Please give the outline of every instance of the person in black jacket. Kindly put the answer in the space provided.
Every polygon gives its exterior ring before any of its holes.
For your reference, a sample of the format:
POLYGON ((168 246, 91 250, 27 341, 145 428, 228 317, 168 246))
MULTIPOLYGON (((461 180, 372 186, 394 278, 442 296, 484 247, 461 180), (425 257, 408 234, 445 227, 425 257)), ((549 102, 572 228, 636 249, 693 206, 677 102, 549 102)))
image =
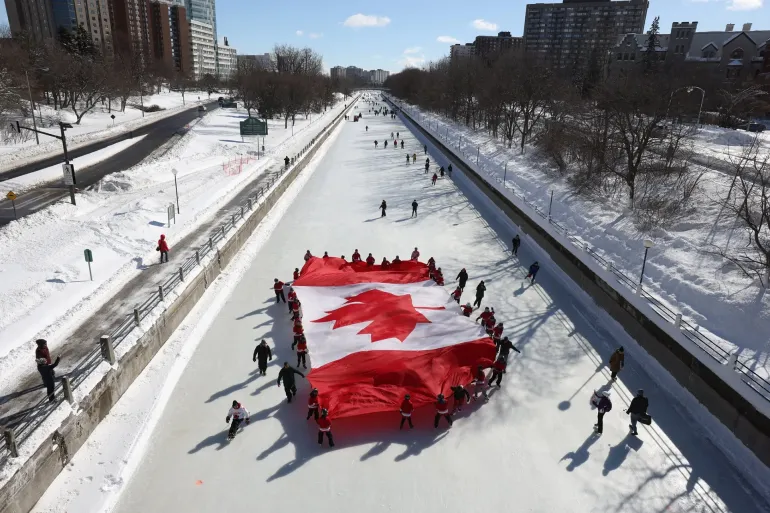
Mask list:
POLYGON ((412 213, 411 217, 417 217, 417 213, 418 203, 415 198, 412 203, 411 205, 412 207, 412 213))
POLYGON ((466 284, 468 279, 468 274, 465 268, 462 268, 462 269, 459 273, 456 278, 459 282, 459 289, 464 290, 466 284))
POLYGON ((481 303, 486 289, 483 279, 479 284, 476 289, 476 297, 475 301, 473 305, 474 307, 476 306, 481 307, 481 303))
POLYGON ((261 375, 266 375, 266 369, 268 360, 272 360, 273 356, 270 348, 267 344, 264 338, 256 347, 253 354, 253 361, 258 361, 258 367, 261 375))
POLYGON ((647 413, 648 405, 649 407, 648 399, 644 395, 644 390, 639 389, 635 398, 631 402, 626 412, 630 415, 631 424, 629 426, 632 435, 636 436, 638 434, 636 426, 640 418, 647 413))
POLYGON ((56 400, 55 395, 55 369, 60 362, 61 357, 58 355, 53 363, 47 363, 45 358, 36 358, 37 367, 42 379, 43 383, 46 388, 48 400, 53 403, 56 400))
POLYGON ((380 210, 381 208, 381 217, 385 217, 386 216, 386 212, 387 206, 386 201, 383 199, 379 208, 380 210))
POLYGON ((517 233, 512 240, 512 254, 516 256, 521 243, 520 237, 517 233))
POLYGON ((499 356, 501 356, 507 360, 510 353, 511 349, 518 353, 522 352, 517 348, 514 345, 509 339, 508 337, 504 337, 500 343, 499 348, 499 356))
POLYGON ((451 386, 454 401, 453 402, 453 408, 452 415, 457 412, 461 411, 462 406, 465 401, 470 402, 471 397, 468 391, 461 385, 451 386))
POLYGON ((284 362, 283 367, 280 371, 278 376, 277 385, 280 386, 282 381, 284 386, 285 392, 289 403, 291 403, 292 399, 296 394, 297 391, 295 381, 294 375, 298 374, 304 378, 304 374, 297 370, 289 366, 288 362, 284 362))

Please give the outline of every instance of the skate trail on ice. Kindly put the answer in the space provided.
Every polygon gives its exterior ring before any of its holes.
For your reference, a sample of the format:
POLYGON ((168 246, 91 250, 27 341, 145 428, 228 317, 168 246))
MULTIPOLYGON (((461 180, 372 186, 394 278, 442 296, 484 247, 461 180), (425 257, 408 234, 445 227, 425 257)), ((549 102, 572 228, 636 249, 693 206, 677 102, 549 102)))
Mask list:
MULTIPOLYGON (((458 171, 432 186, 423 168, 422 144, 397 120, 368 114, 368 105, 359 101, 362 123, 345 122, 310 178, 216 316, 176 386, 131 480, 124 484, 115 512, 217 511, 235 496, 264 505, 293 504, 325 513, 401 510, 427 512, 491 509, 518 512, 768 512, 766 501, 745 484, 742 476, 665 389, 670 381, 648 373, 649 358, 631 339, 602 324, 603 316, 574 294, 561 273, 524 239, 518 258, 511 257, 506 243, 514 233, 458 171), (334 421, 335 450, 316 446, 316 425, 305 419, 308 382, 299 378, 297 400, 288 406, 282 389, 276 386, 277 370, 283 361, 295 362, 287 306, 273 304, 272 278, 288 279, 307 248, 313 253, 350 256, 356 247, 364 255, 406 258, 416 245, 424 258, 435 257, 446 278, 448 297, 458 271, 465 266, 471 276, 461 302, 471 301, 475 286, 482 278, 488 286, 483 305, 494 306, 510 338, 523 352, 512 357, 501 390, 495 391, 487 404, 473 403, 456 416, 453 428, 432 429, 432 408, 416 411, 414 431, 398 431, 399 413, 334 421), (612 386, 613 410, 606 415, 603 436, 592 435, 597 413, 588 404, 592 391, 607 386, 609 375, 605 363, 617 344, 627 347, 626 367, 612 386), (628 436, 628 418, 623 412, 637 388, 645 388, 655 424, 640 429, 638 438, 628 436), (251 424, 227 444, 225 414, 235 398, 251 411, 251 424), (260 377, 250 355, 260 339, 267 338, 277 357, 269 364, 267 377, 260 377), (406 135, 406 150, 374 149, 373 139, 384 140, 393 131, 406 135), (542 266, 536 285, 525 284, 526 268, 537 258, 542 266), (380 220, 378 206, 383 198, 389 203, 388 216, 380 220), (404 165, 406 152, 419 154, 418 164, 404 165), (409 219, 413 198, 420 203, 418 219, 409 219)), ((753 459, 734 439, 725 441, 741 458, 753 459)), ((431 164, 443 159, 432 152, 431 164)))

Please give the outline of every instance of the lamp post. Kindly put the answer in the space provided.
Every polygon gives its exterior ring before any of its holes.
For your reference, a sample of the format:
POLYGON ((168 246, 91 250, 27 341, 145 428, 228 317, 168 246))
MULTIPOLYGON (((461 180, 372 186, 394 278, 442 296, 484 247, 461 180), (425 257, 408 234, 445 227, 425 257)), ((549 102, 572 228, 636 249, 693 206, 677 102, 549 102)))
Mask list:
POLYGON ((705 100, 705 91, 703 88, 696 86, 685 86, 675 90, 671 93, 666 112, 665 118, 668 119, 670 108, 673 98, 674 94, 681 90, 686 90, 689 94, 694 90, 698 90, 701 92, 702 96, 699 109, 697 121, 697 125, 699 125, 702 112, 703 105, 705 100))
POLYGON ((39 139, 36 122, 34 114, 34 104, 28 74, 28 72, 25 68, 25 75, 27 83, 30 105, 32 112, 32 117, 35 136, 36 140, 36 144, 39 145, 39 139))
POLYGON ((650 248, 654 246, 654 242, 653 241, 649 239, 645 239, 644 242, 645 251, 644 253, 643 264, 641 272, 639 284, 641 285, 643 280, 646 263, 648 251, 650 248))
POLYGON ((176 195, 177 213, 178 214, 180 213, 179 198, 178 192, 177 175, 178 172, 176 168, 172 168, 172 172, 174 176, 175 188, 176 195))

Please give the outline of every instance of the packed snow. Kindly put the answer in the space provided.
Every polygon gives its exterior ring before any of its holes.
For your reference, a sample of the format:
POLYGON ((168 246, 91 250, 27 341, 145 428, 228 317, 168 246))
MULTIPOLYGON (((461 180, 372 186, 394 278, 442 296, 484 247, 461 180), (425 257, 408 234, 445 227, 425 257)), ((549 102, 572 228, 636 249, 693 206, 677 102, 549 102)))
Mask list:
MULTIPOLYGON (((634 225, 630 211, 614 201, 588 200, 574 193, 551 167, 546 158, 528 145, 524 156, 517 148, 509 149, 505 143, 492 137, 485 131, 458 125, 438 115, 398 101, 418 123, 465 157, 466 161, 499 185, 514 190, 543 211, 548 212, 553 190, 552 218, 619 270, 634 278, 640 276, 644 251, 643 240, 650 237, 655 245, 649 250, 644 276, 644 289, 659 299, 727 351, 733 354, 766 379, 770 379, 770 298, 758 280, 748 278, 715 252, 742 237, 737 220, 724 211, 719 202, 730 188, 733 177, 704 167, 694 213, 666 229, 656 229, 649 233, 640 233, 634 225)), ((735 161, 741 151, 741 145, 757 139, 763 153, 770 153, 770 133, 757 134, 705 126, 695 135, 694 148, 698 153, 725 163, 735 161)))
POLYGON ((76 208, 65 200, 0 228, 0 273, 5 283, 0 298, 0 396, 12 390, 20 374, 31 372, 35 338, 47 338, 54 355, 58 345, 105 300, 125 283, 156 260, 155 246, 160 234, 166 234, 173 252, 174 243, 208 220, 217 209, 272 164, 306 145, 345 105, 340 102, 324 114, 307 119, 298 119, 293 131, 278 120, 269 120, 269 135, 264 138, 265 152, 258 160, 256 138, 248 138, 242 143, 237 122, 246 117, 245 110, 215 110, 194 123, 186 135, 132 169, 108 175, 98 184, 79 194, 76 208), (177 170, 180 210, 175 223, 168 227, 167 206, 176 202, 173 169, 177 170), (83 255, 84 249, 91 249, 94 257, 92 282, 83 255))
MULTIPOLYGON (((480 510, 597 512, 688 511, 767 512, 768 471, 629 337, 614 324, 525 238, 517 259, 505 244, 517 230, 458 171, 432 186, 421 165, 404 165, 404 150, 373 148, 373 139, 386 140, 391 131, 405 135, 408 152, 422 153, 422 143, 397 120, 371 116, 364 110, 363 123, 343 123, 311 166, 304 170, 219 284, 211 289, 163 354, 155 360, 130 392, 52 486, 35 511, 212 511, 228 504, 294 505, 326 512, 410 510, 432 512, 471 506, 480 510), (273 276, 287 280, 306 252, 350 255, 355 248, 378 257, 407 256, 416 245, 424 257, 434 256, 447 279, 447 297, 459 268, 466 267, 471 277, 463 303, 481 278, 488 284, 484 304, 495 308, 521 353, 512 359, 500 390, 494 392, 488 404, 474 403, 456 416, 453 428, 432 428, 432 409, 416 412, 414 431, 398 431, 398 412, 334 421, 335 449, 317 447, 313 422, 305 422, 307 381, 300 379, 297 400, 289 406, 275 381, 280 362, 292 360, 290 322, 284 305, 275 305, 270 288, 273 276), (644 388, 655 423, 630 437, 624 410, 637 388, 644 388), (225 414, 235 398, 251 411, 251 421, 232 442, 226 442, 225 414), (610 390, 614 405, 600 437, 592 432, 597 413, 588 404, 595 390, 610 390), (251 357, 254 346, 265 337, 277 356, 261 378, 251 357), (607 357, 621 343, 626 349, 626 366, 615 383, 608 382, 607 357), (527 266, 536 259, 543 265, 534 286, 524 280, 527 266), (377 207, 383 198, 389 202, 388 216, 381 219, 377 207), (418 218, 409 218, 413 198, 420 203, 418 218)), ((429 148, 431 161, 446 164, 440 154, 429 148)))

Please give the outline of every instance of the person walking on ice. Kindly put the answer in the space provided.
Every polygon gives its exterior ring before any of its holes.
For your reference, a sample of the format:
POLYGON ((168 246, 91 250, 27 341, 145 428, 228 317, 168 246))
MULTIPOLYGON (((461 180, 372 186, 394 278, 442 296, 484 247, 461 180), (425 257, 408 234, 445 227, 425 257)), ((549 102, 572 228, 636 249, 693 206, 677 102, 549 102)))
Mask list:
POLYGON ((436 409, 436 413, 434 419, 434 428, 438 428, 439 422, 442 416, 446 419, 450 427, 452 426, 452 419, 449 413, 449 406, 443 394, 438 394, 437 399, 435 405, 436 409))
POLYGON ((637 428, 637 424, 643 416, 646 416, 649 405, 648 399, 644 395, 644 390, 639 389, 635 398, 631 402, 627 410, 630 417, 630 423, 629 427, 632 435, 636 436, 638 435, 637 428))
POLYGON ((411 205, 412 207, 412 212, 411 217, 417 217, 417 213, 418 203, 415 198, 413 201, 411 205))
POLYGON ((331 448, 335 447, 334 446, 333 436, 331 430, 331 422, 328 417, 328 413, 327 409, 322 409, 320 418, 316 421, 318 425, 319 429, 318 436, 318 444, 323 446, 323 435, 325 434, 328 440, 329 446, 331 448))
POLYGON ((536 260, 529 268, 529 272, 526 278, 530 278, 531 276, 531 284, 535 284, 534 283, 536 276, 539 271, 540 267, 539 263, 536 260))
POLYGON ((486 288, 483 280, 477 285, 476 292, 476 296, 475 301, 473 305, 474 307, 478 306, 480 309, 486 288))
POLYGON ((455 281, 459 281, 459 289, 464 290, 466 284, 468 279, 468 274, 465 268, 462 268, 460 272, 458 274, 455 281))
POLYGON ((515 257, 516 256, 521 243, 520 236, 517 234, 513 237, 512 242, 512 253, 515 257))
POLYGON ((433 186, 435 186, 436 182, 438 178, 437 174, 434 173, 431 180, 433 186))
POLYGON ((602 391, 598 400, 592 403, 597 407, 597 422, 594 426, 596 433, 601 435, 603 431, 603 419, 604 415, 612 409, 612 403, 610 399, 610 390, 602 391))
POLYGON ((157 244, 157 249, 160 253, 160 263, 168 262, 168 254, 170 249, 166 240, 164 234, 161 234, 157 244))
POLYGON ((229 429, 227 439, 231 440, 235 438, 238 429, 244 420, 248 426, 250 422, 248 410, 239 403, 238 401, 234 400, 230 409, 226 417, 226 422, 229 423, 232 417, 232 422, 229 429))
POLYGON ((430 164, 429 159, 426 159, 425 166, 425 173, 426 175, 429 171, 429 168, 430 164))
POLYGON ((417 247, 415 247, 411 254, 411 255, 410 259, 413 261, 418 261, 418 259, 420 255, 420 253, 417 247))
POLYGON ((409 165, 410 163, 410 157, 407 153, 406 158, 406 164, 409 165))
POLYGON ((379 147, 378 146, 378 142, 376 139, 374 142, 375 148, 379 147))
POLYGON ((253 357, 253 361, 258 363, 258 368, 261 375, 266 375, 267 362, 273 358, 272 352, 270 348, 267 344, 264 338, 256 347, 254 351, 253 357))
POLYGON ((305 378, 304 374, 297 370, 289 366, 288 362, 284 362, 283 366, 278 375, 277 386, 281 386, 282 380, 287 399, 290 404, 292 399, 296 394, 296 384, 294 375, 297 374, 305 378))
POLYGON ((417 159, 416 153, 413 153, 412 156, 412 162, 415 163, 416 163, 416 157, 417 159))
POLYGON ((286 299, 284 295, 283 289, 284 287, 284 283, 275 278, 274 281, 273 289, 275 293, 276 299, 276 304, 282 300, 286 304, 286 299))
POLYGON ((609 360, 609 366, 611 373, 611 381, 615 381, 618 373, 624 368, 624 349, 621 345, 616 351, 614 351, 609 360))
POLYGON ((315 420, 318 420, 319 416, 319 407, 318 390, 317 388, 313 388, 310 393, 308 400, 308 411, 307 415, 306 420, 309 420, 311 416, 314 416, 315 420))
POLYGON ((404 399, 401 404, 400 408, 401 418, 399 430, 403 428, 405 422, 408 422, 410 429, 414 428, 411 417, 414 407, 410 399, 410 395, 406 394, 404 399))
POLYGON ((383 199, 379 208, 380 210, 381 208, 381 217, 386 217, 386 213, 387 205, 385 200, 383 199))

